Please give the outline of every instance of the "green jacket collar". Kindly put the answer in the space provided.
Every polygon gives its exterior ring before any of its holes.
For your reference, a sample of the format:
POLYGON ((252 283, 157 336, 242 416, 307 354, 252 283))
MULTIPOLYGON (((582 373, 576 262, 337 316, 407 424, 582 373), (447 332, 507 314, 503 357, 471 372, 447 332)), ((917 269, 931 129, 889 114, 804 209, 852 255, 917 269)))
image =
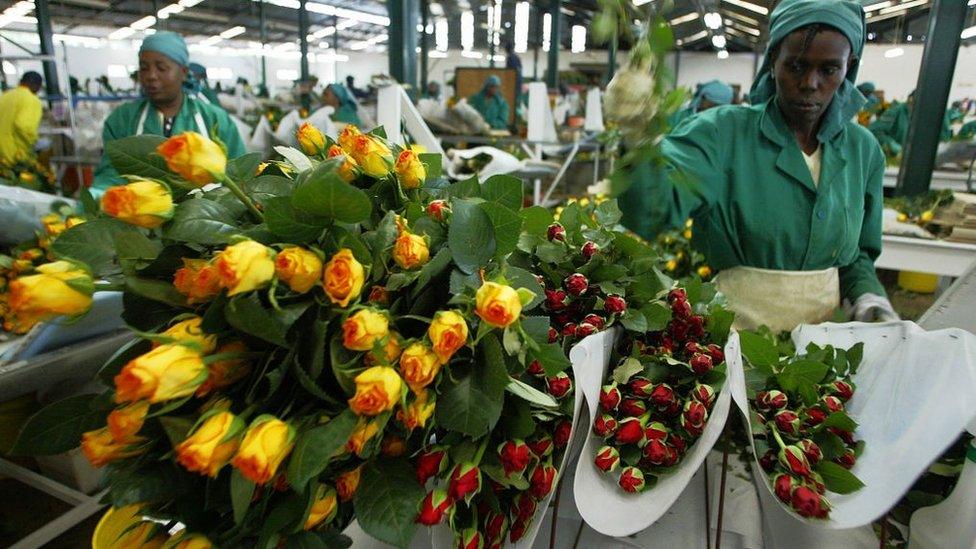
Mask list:
MULTIPOLYGON (((826 187, 833 178, 843 169, 847 162, 847 138, 842 125, 831 131, 831 137, 825 139, 823 125, 818 135, 823 151, 821 166, 820 185, 815 185, 802 153, 777 104, 775 95, 761 106, 760 130, 765 137, 780 147, 776 163, 776 167, 794 179, 815 194, 826 187)), ((829 109, 827 115, 831 114, 829 109)), ((821 124, 826 124, 826 120, 821 124)))

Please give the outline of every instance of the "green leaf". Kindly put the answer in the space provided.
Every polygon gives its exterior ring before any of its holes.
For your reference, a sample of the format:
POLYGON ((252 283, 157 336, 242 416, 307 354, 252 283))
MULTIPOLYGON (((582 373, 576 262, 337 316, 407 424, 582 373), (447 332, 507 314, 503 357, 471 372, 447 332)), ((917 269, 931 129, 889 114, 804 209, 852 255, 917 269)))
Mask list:
POLYGON ((480 360, 475 363, 453 363, 451 375, 441 385, 441 394, 438 399, 435 411, 437 424, 441 427, 476 438, 488 433, 498 420, 502 410, 502 396, 509 379, 503 356, 502 348, 495 335, 489 333, 482 341, 480 348, 480 360))
POLYGON ((848 372, 849 375, 854 375, 860 365, 863 358, 863 350, 864 346, 863 342, 859 342, 851 347, 847 350, 848 372))
POLYGON ((494 175, 486 180, 482 186, 482 197, 487 201, 496 203, 509 209, 517 212, 522 208, 523 202, 523 184, 520 179, 509 175, 494 175))
POLYGON ((240 184, 248 182, 254 179, 259 165, 262 159, 262 154, 257 152, 246 154, 236 158, 228 160, 225 171, 226 175, 234 182, 240 184))
POLYGON ((101 277, 119 272, 115 249, 116 235, 124 233, 138 233, 138 229, 115 219, 105 218, 98 218, 73 227, 63 232, 52 244, 52 251, 60 258, 68 258, 81 262, 88 266, 96 277, 101 277))
POLYGON ((516 212, 500 204, 489 202, 480 203, 481 209, 486 213, 493 227, 496 244, 495 256, 501 258, 516 250, 521 230, 522 219, 516 212))
POLYGON ((268 228, 272 233, 293 243, 302 244, 312 241, 318 238, 329 224, 329 218, 322 216, 317 216, 295 208, 290 197, 284 196, 266 199, 264 215, 268 228))
POLYGON ((841 411, 831 413, 821 424, 820 427, 824 429, 831 427, 839 428, 844 431, 851 432, 855 431, 858 425, 856 421, 851 418, 846 412, 841 411))
POLYGON ((363 468, 359 488, 354 495, 353 502, 357 519, 364 532, 376 539, 403 548, 409 546, 417 527, 415 520, 419 506, 425 494, 424 490, 417 481, 413 467, 405 459, 378 459, 366 463, 363 468))
POLYGON ((98 379, 104 384, 109 387, 114 387, 114 378, 128 362, 150 350, 150 342, 139 338, 134 338, 115 352, 101 368, 97 375, 98 379))
POLYGON ((524 318, 520 322, 522 328, 532 340, 539 344, 544 344, 548 343, 549 318, 544 316, 529 316, 524 318))
POLYGON ((467 274, 474 273, 494 256, 496 248, 496 241, 491 220, 485 212, 479 207, 479 203, 473 200, 462 199, 452 202, 453 215, 452 221, 448 234, 448 244, 458 267, 467 274))
POLYGON ((571 366, 571 362, 566 356, 560 344, 556 343, 546 343, 538 345, 536 349, 529 348, 527 355, 527 361, 538 360, 543 367, 547 376, 553 376, 565 370, 571 366))
POLYGON ((753 365, 758 366, 772 367, 777 365, 779 360, 779 355, 776 348, 775 343, 754 332, 747 331, 743 331, 739 333, 742 353, 745 358, 753 365))
POLYGON ((422 153, 418 155, 419 160, 425 165, 426 171, 426 180, 431 180, 439 178, 443 175, 442 164, 442 155, 438 153, 422 153))
POLYGON ((104 426, 107 413, 106 407, 97 406, 96 395, 87 394, 69 397, 44 407, 28 419, 21 429, 18 437, 12 448, 11 453, 21 455, 51 455, 65 452, 80 446, 82 433, 104 426))
POLYGON ((308 531, 296 533, 288 536, 284 549, 346 549, 352 545, 352 540, 334 529, 331 529, 324 532, 320 531, 308 531))
POLYGON ((595 217, 598 224, 605 228, 609 228, 619 223, 622 217, 622 213, 616 200, 608 200, 598 205, 595 210, 595 217))
POLYGON ((432 279, 442 274, 450 265, 452 260, 450 250, 446 247, 442 247, 420 270, 416 280, 416 284, 412 291, 412 296, 415 297, 427 286, 432 279))
POLYGON ((858 479, 853 473, 841 466, 830 461, 821 461, 815 468, 822 478, 827 490, 840 494, 849 494, 858 490, 864 486, 863 482, 858 479))
POLYGON ((282 156, 295 167, 297 172, 305 172, 313 167, 311 160, 302 152, 292 147, 280 146, 275 146, 274 150, 282 156))
POLYGON ((299 183, 292 196, 292 206, 314 215, 323 216, 347 223, 358 223, 368 219, 372 211, 372 203, 365 192, 341 180, 329 162, 324 162, 299 183))
POLYGON ((238 223, 231 212, 225 207, 218 203, 211 200, 200 198, 196 198, 179 203, 176 207, 174 215, 170 222, 165 225, 163 231, 164 238, 185 242, 200 244, 225 244, 231 236, 239 231, 238 223))
POLYGON ((184 296, 176 290, 172 283, 164 281, 133 276, 125 277, 125 287, 127 292, 131 292, 146 298, 166 304, 175 307, 187 307, 189 306, 184 296))
POLYGON ((612 377, 613 381, 619 384, 625 384, 635 375, 643 371, 644 367, 636 358, 627 358, 618 366, 613 370, 612 377))
POLYGON ((240 526, 243 521, 255 490, 256 485, 242 476, 239 470, 235 468, 231 473, 230 490, 232 509, 235 524, 240 526))
POLYGON ((150 239, 143 233, 136 231, 122 231, 114 234, 115 249, 118 256, 119 260, 140 260, 149 261, 153 260, 158 256, 162 249, 161 243, 150 239))
POLYGON ((156 153, 157 147, 165 141, 164 137, 152 135, 137 135, 109 141, 105 145, 105 152, 114 168, 115 167, 119 174, 137 176, 164 180, 173 176, 167 167, 164 159, 156 153))
POLYGON ((294 182, 286 177, 270 175, 262 175, 243 185, 242 190, 254 201, 262 205, 264 205, 268 199, 278 197, 291 196, 294 189, 294 182))
POLYGON ((509 266, 505 272, 505 276, 511 286, 517 289, 524 288, 534 293, 536 295, 530 303, 523 306, 523 311, 528 311, 533 309, 544 300, 544 289, 533 274, 526 270, 513 266, 509 266))
POLYGON ((571 238, 575 237, 580 232, 582 225, 582 217, 579 206, 576 201, 565 206, 560 215, 559 220, 567 232, 567 236, 571 238))
POLYGON ((784 366, 783 370, 777 374, 777 380, 785 391, 796 391, 803 385, 809 385, 816 386, 824 377, 829 369, 827 365, 822 363, 803 359, 799 359, 784 366))
POLYGON ((538 406, 548 408, 555 408, 559 405, 552 396, 542 392, 527 384, 515 378, 510 378, 508 384, 505 388, 507 391, 525 401, 538 406))
POLYGON ((481 186, 476 175, 468 179, 458 182, 449 187, 447 193, 449 197, 460 199, 474 198, 481 196, 481 186))
POLYGON ((814 435, 813 440, 819 447, 823 454, 823 461, 829 461, 835 458, 839 457, 845 453, 846 446, 841 438, 837 435, 831 432, 824 430, 814 435))
POLYGON ((553 216, 549 210, 540 206, 533 206, 522 210, 519 213, 523 220, 523 231, 538 237, 546 238, 548 226, 553 223, 553 216))
POLYGON ((707 322, 707 330, 711 335, 713 340, 722 346, 726 343, 734 318, 734 313, 727 309, 720 307, 713 307, 709 312, 709 316, 707 322))
POLYGON ((655 301, 648 304, 641 309, 641 312, 644 316, 647 323, 647 331, 656 331, 665 329, 672 316, 670 308, 660 301, 655 301))
POLYGON ((621 324, 628 330, 640 333, 645 333, 648 329, 648 324, 647 320, 641 311, 630 308, 621 316, 620 320, 621 324))
POLYGON ((144 332, 152 332, 169 322, 173 317, 187 311, 142 296, 131 292, 123 292, 123 307, 122 318, 129 326, 144 332))
POLYGON ((329 464, 335 453, 345 445, 356 426, 357 416, 349 409, 347 409, 324 424, 315 426, 299 435, 290 459, 287 474, 288 482, 301 492, 310 480, 318 476, 329 464))
POLYGON ((288 348, 287 333, 292 324, 311 303, 301 303, 283 307, 282 311, 266 310, 255 292, 248 295, 236 296, 230 300, 225 309, 225 318, 230 325, 244 332, 279 346, 288 348))

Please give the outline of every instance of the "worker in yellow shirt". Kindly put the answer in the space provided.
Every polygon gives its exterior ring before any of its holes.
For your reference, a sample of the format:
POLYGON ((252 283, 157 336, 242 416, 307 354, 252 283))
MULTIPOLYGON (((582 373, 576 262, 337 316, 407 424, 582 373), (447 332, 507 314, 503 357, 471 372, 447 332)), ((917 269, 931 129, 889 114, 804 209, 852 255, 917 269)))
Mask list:
POLYGON ((19 86, 0 95, 0 163, 11 164, 18 160, 30 157, 38 137, 38 130, 42 115, 42 104, 37 94, 41 87, 43 80, 39 72, 29 71, 22 76, 19 86))

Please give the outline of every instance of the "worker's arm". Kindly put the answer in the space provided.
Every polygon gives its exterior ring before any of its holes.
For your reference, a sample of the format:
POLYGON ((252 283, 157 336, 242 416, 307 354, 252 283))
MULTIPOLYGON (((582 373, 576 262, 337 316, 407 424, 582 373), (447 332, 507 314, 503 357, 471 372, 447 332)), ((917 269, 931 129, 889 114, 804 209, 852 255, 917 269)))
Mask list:
POLYGON ((108 117, 103 125, 103 152, 101 161, 95 172, 91 191, 97 199, 110 187, 121 184, 124 180, 112 164, 107 153, 107 146, 109 142, 128 136, 120 117, 118 109, 108 117))
POLYGON ((864 213, 858 243, 859 252, 854 262, 839 269, 841 296, 853 303, 864 294, 873 294, 884 297, 886 293, 877 276, 874 262, 880 254, 882 242, 883 186, 884 161, 879 150, 871 159, 872 168, 867 182, 864 200, 864 213))
POLYGON ((500 102, 500 107, 499 111, 500 119, 500 128, 504 129, 508 127, 509 115, 509 106, 506 100, 502 99, 500 102))
POLYGON ((233 159, 242 156, 247 153, 246 147, 238 130, 237 126, 226 112, 220 109, 214 109, 216 124, 218 138, 223 142, 227 149, 227 153, 228 159, 233 159))
POLYGON ((23 142, 33 144, 38 140, 38 130, 42 116, 42 103, 35 97, 31 96, 17 106, 18 110, 14 119, 15 131, 23 142))

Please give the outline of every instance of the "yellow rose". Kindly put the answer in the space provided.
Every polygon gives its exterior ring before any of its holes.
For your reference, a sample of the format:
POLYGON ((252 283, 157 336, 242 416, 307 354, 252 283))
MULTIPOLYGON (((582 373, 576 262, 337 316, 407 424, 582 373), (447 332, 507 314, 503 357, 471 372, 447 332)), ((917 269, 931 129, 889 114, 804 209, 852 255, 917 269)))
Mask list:
POLYGON ((379 179, 387 176, 392 171, 393 159, 391 150, 381 141, 373 136, 365 135, 359 135, 354 138, 351 148, 343 147, 353 158, 364 173, 371 177, 379 179))
POLYGON ((322 132, 307 122, 305 122, 299 128, 296 133, 296 137, 303 152, 307 155, 312 156, 320 154, 325 148, 326 142, 325 137, 322 132))
POLYGON ((168 539, 163 532, 163 525, 149 521, 143 521, 136 526, 125 531, 118 539, 114 541, 111 547, 115 549, 161 549, 168 539))
POLYGON ((706 265, 701 265, 697 270, 698 275, 702 278, 706 279, 711 276, 712 272, 710 267, 706 265))
POLYGON ((206 260, 200 259, 192 259, 182 258, 184 266, 174 273, 173 285, 181 294, 187 297, 187 301, 191 304, 208 301, 220 293, 220 279, 216 268, 206 260))
POLYGON ((279 466, 288 455, 293 447, 295 436, 295 429, 289 424, 273 416, 264 415, 256 418, 247 431, 238 451, 232 460, 232 465, 239 470, 244 477, 257 484, 265 484, 273 477, 279 466))
POLYGON ((199 534, 193 534, 183 533, 181 536, 168 542, 166 549, 211 549, 214 547, 211 541, 204 536, 199 534))
POLYGON ((227 411, 218 411, 207 417, 192 434, 175 447, 178 462, 189 471, 216 477, 222 467, 227 464, 240 445, 240 435, 245 427, 244 420, 227 411))
POLYGON ((420 187, 426 178, 426 168, 414 151, 408 149, 401 152, 398 157, 395 166, 395 172, 402 188, 407 189, 414 189, 420 187))
POLYGON ((167 344, 159 346, 127 363, 114 379, 116 390, 115 400, 119 403, 130 402, 147 398, 151 404, 190 396, 206 380, 207 370, 199 353, 185 346, 176 344, 167 344))
POLYGON ((417 428, 424 428, 428 419, 431 417, 435 409, 435 399, 430 397, 430 392, 422 389, 416 395, 416 396, 405 408, 398 412, 397 417, 406 428, 411 431, 417 428))
POLYGON ((344 158, 342 164, 337 168, 336 172, 343 181, 348 183, 353 181, 358 177, 359 167, 355 160, 349 155, 338 145, 333 145, 328 150, 327 155, 330 159, 340 157, 344 158))
POLYGON ((432 343, 433 350, 441 364, 446 364, 454 354, 458 350, 466 344, 468 335, 468 327, 462 315, 456 311, 440 311, 436 313, 428 329, 428 336, 432 343))
POLYGON ((76 316, 87 312, 91 306, 94 287, 91 275, 74 264, 66 261, 57 261, 36 267, 36 274, 20 277, 10 282, 8 292, 8 303, 13 331, 17 333, 24 333, 37 323, 49 320, 58 316, 76 316))
POLYGON ((108 188, 101 198, 101 208, 104 213, 127 223, 144 228, 157 228, 172 217, 174 210, 173 200, 169 190, 165 185, 152 181, 138 181, 128 184, 108 188))
POLYGON ((286 283, 296 293, 306 293, 317 283, 322 276, 323 262, 314 252, 298 247, 289 247, 278 253, 275 259, 275 267, 278 278, 286 283))
POLYGON ((203 354, 210 354, 216 347, 217 336, 206 334, 201 327, 202 322, 202 318, 197 316, 178 322, 160 334, 173 340, 169 342, 187 345, 203 354))
POLYGON ((375 416, 391 410, 400 401, 403 384, 402 380, 394 369, 386 366, 375 366, 367 369, 355 377, 354 381, 356 388, 356 393, 348 402, 351 409, 358 415, 375 416))
POLYGON ((222 286, 228 290, 228 296, 259 289, 266 287, 274 277, 275 271, 274 251, 264 245, 252 240, 246 240, 229 246, 218 254, 214 263, 222 286))
POLYGON ((355 454, 360 457, 363 457, 363 450, 366 445, 378 432, 378 426, 376 422, 360 419, 355 429, 349 438, 346 444, 346 449, 350 452, 355 454))
POLYGON ((358 127, 352 124, 348 124, 340 133, 338 139, 339 146, 346 151, 351 151, 357 137, 362 135, 358 127))
POLYGON ((677 263, 675 260, 671 259, 666 262, 665 267, 667 271, 675 271, 677 268, 677 263))
POLYGON ((688 230, 683 231, 682 235, 684 239, 689 240, 692 238, 692 232, 689 228, 688 230))
POLYGON ((130 441, 115 441, 107 426, 97 430, 87 432, 82 435, 81 450, 93 467, 101 467, 108 463, 140 454, 144 449, 134 448, 130 441))
POLYGON ((386 343, 383 348, 383 356, 379 356, 373 351, 368 351, 364 358, 364 362, 367 367, 378 365, 392 365, 401 354, 401 339, 398 333, 391 332, 388 337, 386 343))
POLYGON ((353 300, 359 297, 362 291, 365 278, 364 266, 356 260, 349 248, 343 248, 336 253, 325 266, 323 274, 323 284, 325 292, 332 303, 345 308, 353 300))
POLYGON ((30 248, 20 253, 17 257, 19 259, 30 261, 32 262, 44 257, 44 251, 39 248, 30 248))
POLYGON ((32 183, 36 180, 36 176, 30 172, 24 171, 19 174, 19 178, 22 183, 28 184, 32 183))
POLYGON ((361 475, 362 464, 359 467, 343 473, 336 478, 336 488, 340 501, 345 502, 351 500, 358 488, 361 475))
POLYGON ((196 132, 187 132, 171 137, 157 147, 156 152, 164 158, 169 169, 197 187, 201 187, 212 182, 224 175, 227 161, 226 154, 217 143, 196 132))
POLYGON ((389 333, 389 320, 384 313, 371 309, 362 309, 347 318, 343 324, 343 344, 345 348, 355 351, 367 351, 372 350, 374 343, 386 337, 389 333))
POLYGON ((485 281, 476 293, 476 314, 485 322, 491 326, 498 328, 505 328, 518 320, 522 309, 521 300, 516 290, 509 286, 493 282, 485 281))
POLYGON ((394 244, 392 255, 394 260, 402 269, 409 270, 415 269, 422 266, 428 262, 429 258, 429 250, 426 241, 422 236, 410 233, 405 229, 401 229, 400 233, 394 244))
POLYGON ((416 342, 407 347, 400 356, 399 365, 404 380, 415 393, 421 391, 433 382, 439 372, 441 364, 436 354, 424 343, 416 342))
MULTIPOLYGON (((232 385, 247 376, 250 372, 250 362, 245 358, 229 358, 222 360, 218 360, 208 364, 208 375, 206 380, 196 391, 196 396, 201 397, 206 395, 213 391, 232 385)), ((234 353, 244 353, 249 351, 242 341, 232 341, 221 346, 216 350, 215 354, 234 353)))
POLYGON ((304 530, 311 530, 319 525, 330 521, 335 517, 338 507, 337 494, 335 488, 324 486, 320 486, 317 491, 315 501, 314 501, 304 524, 304 530))
POLYGON ((69 216, 65 222, 65 226, 69 229, 86 222, 84 218, 73 216, 69 216))
POLYGON ((385 457, 399 457, 406 453, 406 446, 405 442, 401 437, 394 435, 387 435, 381 442, 380 453, 385 457))
POLYGON ((149 409, 149 401, 141 400, 131 404, 117 408, 110 413, 107 418, 107 425, 113 439, 118 442, 123 442, 132 441, 134 436, 140 431, 143 425, 149 409))

